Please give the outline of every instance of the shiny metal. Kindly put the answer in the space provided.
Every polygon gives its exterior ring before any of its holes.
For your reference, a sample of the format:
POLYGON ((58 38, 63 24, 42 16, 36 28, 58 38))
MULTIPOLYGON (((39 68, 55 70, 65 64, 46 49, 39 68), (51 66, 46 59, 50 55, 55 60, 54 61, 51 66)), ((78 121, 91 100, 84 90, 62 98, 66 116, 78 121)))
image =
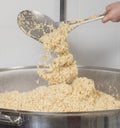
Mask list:
POLYGON ((88 18, 90 17, 83 19, 83 21, 82 22, 78 21, 73 22, 75 21, 65 21, 69 24, 72 25, 76 24, 75 25, 71 30, 71 31, 75 29, 81 25, 84 24, 97 21, 103 19, 105 14, 101 14, 97 16, 94 17, 96 18, 88 18))
POLYGON ((25 10, 21 12, 20 12, 17 18, 17 21, 18 25, 23 32, 27 35, 31 37, 40 42, 40 37, 44 35, 45 33, 49 33, 55 29, 59 27, 60 24, 64 22, 67 23, 71 25, 75 25, 72 30, 78 27, 79 27, 79 25, 86 23, 92 22, 103 18, 104 16, 104 14, 103 14, 91 19, 89 18, 82 19, 85 21, 81 23, 82 22, 73 22, 76 20, 72 21, 68 21, 56 22, 54 21, 49 17, 45 15, 40 13, 40 12, 29 10, 25 10))
POLYGON ((54 21, 49 17, 45 15, 40 13, 40 12, 28 10, 23 10, 25 11, 20 12, 17 18, 17 22, 22 31, 27 35, 37 40, 38 42, 39 40, 39 38, 46 33, 48 33, 54 29, 52 28, 56 28, 58 27, 54 21))
MULTIPOLYGON (((120 128, 120 109, 117 109, 105 111, 100 111, 80 112, 46 112, 32 111, 28 111, 12 110, 8 109, 0 108, 0 110, 2 117, 0 117, 0 119, 6 115, 11 118, 12 117, 20 117, 18 116, 19 114, 21 118, 23 122, 22 121, 22 126, 19 126, 19 128, 120 128)), ((31 90, 39 86, 47 84, 48 83, 38 76, 36 67, 35 66, 31 66, 29 67, 21 67, 14 69, 16 68, 7 68, 3 70, 0 70, 0 92, 16 90, 21 91, 19 92, 27 91, 31 90)), ((96 88, 102 91, 111 95, 113 95, 117 98, 120 98, 120 70, 118 69, 103 68, 93 67, 79 67, 79 76, 83 77, 87 77, 94 80, 96 85, 96 88)), ((0 124, 0 128, 17 128, 9 124, 9 125, 4 122, 5 121, 1 122, 0 120, 1 126, 0 124)), ((44 68, 40 68, 41 71, 44 68)), ((8 119, 7 117, 6 122, 8 119)))
POLYGON ((1 112, 0 113, 0 123, 9 125, 20 126, 22 125, 23 121, 20 115, 16 114, 18 115, 12 115, 14 114, 10 115, 4 114, 1 112))

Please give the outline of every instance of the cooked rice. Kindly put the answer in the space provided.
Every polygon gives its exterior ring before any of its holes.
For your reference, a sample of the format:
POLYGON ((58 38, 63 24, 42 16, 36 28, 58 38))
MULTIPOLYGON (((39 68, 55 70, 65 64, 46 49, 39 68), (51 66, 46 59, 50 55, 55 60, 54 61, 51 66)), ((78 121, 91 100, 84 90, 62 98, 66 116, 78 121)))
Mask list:
POLYGON ((56 55, 55 59, 53 56, 52 62, 49 66, 49 72, 44 71, 38 71, 39 75, 43 78, 47 80, 50 86, 41 86, 31 91, 27 92, 19 93, 21 92, 16 91, 1 93, 0 94, 0 108, 3 108, 19 110, 29 110, 45 112, 74 112, 87 111, 104 110, 115 109, 120 108, 120 101, 117 100, 113 97, 109 95, 99 91, 95 89, 94 81, 90 79, 83 77, 78 78, 78 71, 77 66, 72 54, 69 51, 67 40, 67 32, 69 31, 70 27, 69 25, 64 24, 49 34, 45 34, 40 40, 44 43, 44 49, 48 51, 52 52, 56 55))

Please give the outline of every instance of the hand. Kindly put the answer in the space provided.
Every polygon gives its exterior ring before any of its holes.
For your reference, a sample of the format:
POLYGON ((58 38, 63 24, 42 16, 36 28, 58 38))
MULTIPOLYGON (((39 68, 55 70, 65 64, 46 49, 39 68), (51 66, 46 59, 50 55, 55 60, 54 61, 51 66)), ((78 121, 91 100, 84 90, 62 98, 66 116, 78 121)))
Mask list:
POLYGON ((107 6, 106 9, 105 15, 102 21, 104 22, 102 23, 105 23, 109 21, 115 22, 119 22, 120 20, 120 2, 117 2, 113 3, 107 6))

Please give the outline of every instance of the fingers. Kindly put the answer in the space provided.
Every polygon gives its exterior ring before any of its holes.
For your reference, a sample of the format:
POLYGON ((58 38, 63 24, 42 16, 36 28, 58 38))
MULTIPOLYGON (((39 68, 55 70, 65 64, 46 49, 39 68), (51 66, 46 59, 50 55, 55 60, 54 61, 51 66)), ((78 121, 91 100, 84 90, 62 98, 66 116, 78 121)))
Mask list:
POLYGON ((106 12, 109 12, 112 8, 112 4, 108 5, 106 8, 106 12))
POLYGON ((119 22, 120 20, 120 2, 117 2, 113 3, 107 6, 105 10, 106 10, 104 18, 102 20, 103 23, 105 23, 109 21, 115 22, 119 22))
POLYGON ((104 18, 102 20, 103 24, 104 23, 108 22, 111 18, 110 11, 111 13, 112 8, 112 4, 111 4, 107 6, 106 9, 104 18))
POLYGON ((103 23, 105 23, 109 21, 110 19, 111 21, 111 16, 108 12, 108 14, 106 14, 102 20, 103 23))

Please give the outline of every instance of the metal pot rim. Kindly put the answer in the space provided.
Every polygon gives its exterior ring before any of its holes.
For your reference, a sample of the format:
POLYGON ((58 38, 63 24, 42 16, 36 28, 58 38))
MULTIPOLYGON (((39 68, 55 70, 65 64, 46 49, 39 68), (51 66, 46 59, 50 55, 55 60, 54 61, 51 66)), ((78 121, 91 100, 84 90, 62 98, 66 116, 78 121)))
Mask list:
MULTIPOLYGON (((78 68, 86 69, 93 70, 93 69, 96 70, 102 70, 116 72, 120 72, 120 69, 114 68, 103 67, 91 66, 86 66, 78 65, 78 68)), ((0 72, 14 70, 21 70, 24 69, 22 70, 29 69, 35 69, 38 67, 34 65, 33 66, 31 65, 29 66, 20 66, 6 67, 0 68, 0 72)), ((43 68, 43 67, 41 64, 39 68, 43 68)))
POLYGON ((98 115, 98 116, 102 115, 115 114, 120 113, 120 109, 105 110, 92 111, 88 111, 74 112, 46 112, 34 111, 30 111, 18 110, 6 109, 0 108, 0 112, 11 113, 19 113, 20 115, 24 114, 22 115, 32 115, 37 116, 35 115, 42 116, 78 116, 91 115, 93 116, 96 115, 94 116, 98 115))

